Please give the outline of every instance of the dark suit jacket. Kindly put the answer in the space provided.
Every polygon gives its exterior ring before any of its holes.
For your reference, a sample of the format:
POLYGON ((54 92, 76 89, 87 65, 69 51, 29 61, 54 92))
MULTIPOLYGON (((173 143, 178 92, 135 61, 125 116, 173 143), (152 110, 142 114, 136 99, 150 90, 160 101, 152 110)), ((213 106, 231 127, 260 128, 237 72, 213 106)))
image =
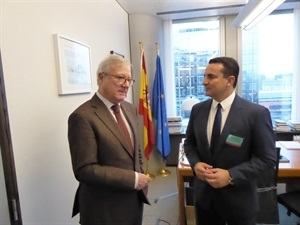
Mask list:
POLYGON ((126 142, 115 120, 107 108, 95 93, 92 99, 79 106, 70 116, 68 122, 68 136, 74 174, 76 178, 80 183, 75 199, 73 212, 73 216, 80 212, 80 220, 82 224, 94 225, 103 224, 124 224, 132 225, 137 212, 142 206, 142 202, 149 203, 145 193, 147 190, 140 191, 134 190, 135 175, 133 171, 142 172, 142 156, 139 144, 139 136, 137 110, 133 105, 125 101, 121 103, 121 107, 126 118, 132 130, 134 142, 134 156, 127 147, 126 142))
POLYGON ((216 145, 214 157, 212 157, 207 136, 207 123, 212 101, 211 99, 194 105, 192 109, 190 118, 186 133, 186 139, 184 145, 184 149, 191 166, 193 169, 197 162, 205 162, 216 168, 228 169, 234 180, 235 186, 230 185, 223 188, 217 189, 212 188, 209 184, 195 177, 194 181, 195 201, 198 206, 204 209, 210 207, 212 200, 220 212, 229 215, 253 215, 257 210, 257 190, 256 179, 262 171, 268 168, 274 168, 276 164, 275 139, 269 111, 265 107, 255 104, 236 96, 233 102, 221 135, 219 141, 216 145), (230 134, 243 139, 242 144, 236 147, 226 140, 230 134))

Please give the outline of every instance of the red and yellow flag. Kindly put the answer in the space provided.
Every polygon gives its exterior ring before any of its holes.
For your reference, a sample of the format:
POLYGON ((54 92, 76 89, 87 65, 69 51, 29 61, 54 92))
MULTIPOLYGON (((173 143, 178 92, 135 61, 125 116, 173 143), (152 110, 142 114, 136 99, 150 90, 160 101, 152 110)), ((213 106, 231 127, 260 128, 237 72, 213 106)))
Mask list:
POLYGON ((139 107, 139 114, 143 116, 143 133, 144 153, 147 160, 149 160, 149 156, 155 144, 154 134, 152 122, 152 117, 151 113, 150 100, 148 88, 148 82, 145 63, 144 52, 142 48, 141 49, 141 84, 140 88, 139 107))

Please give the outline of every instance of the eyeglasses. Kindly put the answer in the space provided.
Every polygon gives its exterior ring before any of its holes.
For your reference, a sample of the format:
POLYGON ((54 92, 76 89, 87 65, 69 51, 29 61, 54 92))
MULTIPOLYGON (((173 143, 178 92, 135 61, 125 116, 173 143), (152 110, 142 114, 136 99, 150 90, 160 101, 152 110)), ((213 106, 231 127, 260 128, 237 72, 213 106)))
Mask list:
POLYGON ((129 86, 132 86, 134 84, 135 80, 131 78, 127 78, 123 75, 119 74, 121 75, 111 74, 105 73, 105 75, 112 76, 116 78, 118 83, 118 84, 123 85, 126 83, 127 80, 129 86))

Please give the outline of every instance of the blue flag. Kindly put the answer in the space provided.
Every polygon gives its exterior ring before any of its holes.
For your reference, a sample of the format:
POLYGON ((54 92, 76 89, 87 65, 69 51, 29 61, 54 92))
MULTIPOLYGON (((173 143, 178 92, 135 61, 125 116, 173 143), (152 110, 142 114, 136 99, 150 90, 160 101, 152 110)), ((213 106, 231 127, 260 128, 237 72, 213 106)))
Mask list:
POLYGON ((163 78, 162 74, 161 63, 159 55, 157 55, 156 64, 156 69, 154 82, 153 86, 152 97, 152 117, 157 121, 156 128, 156 146, 157 148, 160 152, 164 160, 166 160, 166 157, 169 155, 170 151, 170 141, 168 123, 167 118, 165 98, 164 89, 163 78))

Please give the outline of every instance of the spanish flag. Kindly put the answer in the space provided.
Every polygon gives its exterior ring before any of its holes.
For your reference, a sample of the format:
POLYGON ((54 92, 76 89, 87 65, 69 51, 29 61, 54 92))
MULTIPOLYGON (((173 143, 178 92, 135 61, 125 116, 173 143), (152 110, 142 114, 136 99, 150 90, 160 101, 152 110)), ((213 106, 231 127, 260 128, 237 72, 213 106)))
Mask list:
POLYGON ((149 156, 152 150, 155 145, 153 127, 152 123, 152 119, 150 103, 150 98, 148 88, 148 80, 147 76, 146 69, 144 54, 143 48, 142 47, 140 48, 141 52, 141 83, 140 87, 139 108, 139 114, 143 116, 143 137, 144 153, 147 160, 149 160, 149 156))

